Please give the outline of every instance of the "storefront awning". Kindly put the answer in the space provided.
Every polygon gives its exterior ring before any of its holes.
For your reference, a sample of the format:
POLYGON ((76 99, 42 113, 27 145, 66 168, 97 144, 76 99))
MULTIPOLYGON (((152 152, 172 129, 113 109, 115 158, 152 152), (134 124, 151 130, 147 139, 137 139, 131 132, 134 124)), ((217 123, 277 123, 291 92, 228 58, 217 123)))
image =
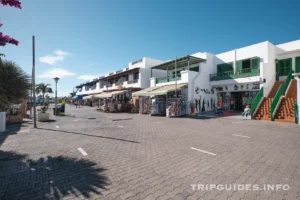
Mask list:
POLYGON ((142 90, 132 93, 132 96, 147 96, 148 93, 153 91, 163 86, 154 86, 152 87, 146 88, 142 90))
MULTIPOLYGON (((175 91, 176 89, 176 85, 174 84, 172 85, 166 85, 159 88, 153 91, 148 93, 147 96, 162 95, 164 95, 168 93, 169 92, 175 91)), ((177 90, 178 90, 188 85, 185 83, 181 84, 177 84, 177 90)))
POLYGON ((126 92, 128 91, 126 90, 121 90, 123 91, 118 91, 106 92, 100 93, 102 94, 95 95, 95 98, 109 98, 113 96, 111 95, 116 95, 125 93, 126 92))
POLYGON ((88 95, 90 96, 85 96, 84 95, 83 100, 91 99, 93 95, 88 95))

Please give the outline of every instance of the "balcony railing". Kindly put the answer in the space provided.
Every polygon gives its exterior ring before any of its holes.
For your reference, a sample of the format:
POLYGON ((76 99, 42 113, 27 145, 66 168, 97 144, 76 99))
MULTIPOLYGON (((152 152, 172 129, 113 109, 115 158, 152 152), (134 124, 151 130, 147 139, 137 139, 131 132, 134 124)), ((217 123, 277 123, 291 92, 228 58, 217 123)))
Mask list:
POLYGON ((126 83, 131 84, 138 83, 138 79, 133 80, 129 81, 126 83))
POLYGON ((259 69, 255 69, 249 68, 250 69, 246 69, 240 70, 235 73, 232 71, 225 72, 221 73, 210 74, 210 81, 228 80, 229 79, 244 78, 254 76, 258 76, 260 75, 260 71, 259 69))
POLYGON ((170 82, 177 80, 181 80, 181 75, 176 75, 178 76, 170 76, 158 78, 156 78, 156 84, 170 82))

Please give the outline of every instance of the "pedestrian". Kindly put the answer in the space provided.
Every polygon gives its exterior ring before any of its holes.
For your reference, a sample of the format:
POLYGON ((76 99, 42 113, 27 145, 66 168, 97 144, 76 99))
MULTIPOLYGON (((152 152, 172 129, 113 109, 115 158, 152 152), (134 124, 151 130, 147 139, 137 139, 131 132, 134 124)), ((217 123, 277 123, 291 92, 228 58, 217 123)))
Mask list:
POLYGON ((248 114, 250 114, 250 107, 251 106, 247 105, 246 106, 243 113, 242 114, 243 118, 245 114, 247 118, 248 114))

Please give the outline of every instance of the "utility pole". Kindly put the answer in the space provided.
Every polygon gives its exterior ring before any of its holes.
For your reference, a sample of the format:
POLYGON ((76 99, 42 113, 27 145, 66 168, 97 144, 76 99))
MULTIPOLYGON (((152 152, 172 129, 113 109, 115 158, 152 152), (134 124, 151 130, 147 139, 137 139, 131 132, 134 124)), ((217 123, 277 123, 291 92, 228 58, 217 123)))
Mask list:
POLYGON ((175 98, 177 98, 177 58, 176 56, 175 63, 175 98))
POLYGON ((34 128, 37 128, 36 121, 36 99, 35 84, 35 36, 32 37, 33 47, 32 46, 33 50, 32 48, 33 52, 33 62, 32 77, 32 84, 33 100, 33 107, 34 123, 34 128))

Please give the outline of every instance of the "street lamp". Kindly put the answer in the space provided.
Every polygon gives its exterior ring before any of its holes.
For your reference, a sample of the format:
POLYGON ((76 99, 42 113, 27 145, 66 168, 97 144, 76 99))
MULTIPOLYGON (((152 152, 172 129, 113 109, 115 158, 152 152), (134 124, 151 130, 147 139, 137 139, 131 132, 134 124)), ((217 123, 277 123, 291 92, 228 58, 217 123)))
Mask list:
POLYGON ((55 98, 55 115, 57 115, 57 84, 59 80, 59 78, 57 77, 54 78, 56 85, 55 98))

